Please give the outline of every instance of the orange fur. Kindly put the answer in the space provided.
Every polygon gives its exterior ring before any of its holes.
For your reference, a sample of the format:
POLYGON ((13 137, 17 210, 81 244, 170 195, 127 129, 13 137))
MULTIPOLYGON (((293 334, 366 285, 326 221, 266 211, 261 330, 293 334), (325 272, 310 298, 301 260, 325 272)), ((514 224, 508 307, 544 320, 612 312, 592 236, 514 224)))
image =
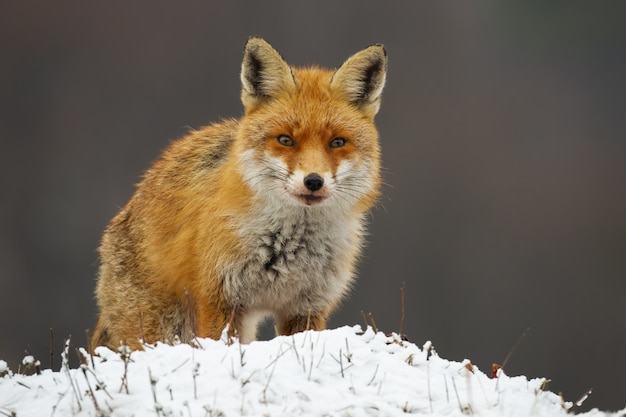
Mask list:
POLYGON ((279 334, 289 334, 309 328, 324 329, 326 319, 350 287, 364 232, 363 215, 376 201, 380 188, 378 135, 373 120, 379 105, 387 61, 382 47, 374 46, 357 53, 335 72, 317 68, 302 69, 290 68, 270 45, 258 38, 251 38, 246 46, 242 68, 242 99, 246 115, 239 120, 228 120, 194 131, 170 145, 144 176, 132 198, 107 227, 99 250, 101 262, 96 293, 101 314, 90 346, 124 344, 140 349, 139 340, 190 340, 195 336, 218 338, 227 324, 246 342, 255 339, 257 321, 268 314, 275 317, 279 334), (282 144, 276 139, 282 136, 292 139, 293 145, 282 144), (318 186, 306 183, 314 177, 318 186))

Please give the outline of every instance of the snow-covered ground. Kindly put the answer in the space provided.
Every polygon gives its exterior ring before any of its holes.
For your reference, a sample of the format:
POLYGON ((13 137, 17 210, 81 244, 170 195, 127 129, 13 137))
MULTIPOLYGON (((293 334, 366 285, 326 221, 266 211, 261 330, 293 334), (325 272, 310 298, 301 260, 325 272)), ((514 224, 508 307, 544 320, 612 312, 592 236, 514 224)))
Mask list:
MULTIPOLYGON (((309 331, 289 337, 278 337, 272 340, 241 345, 235 341, 199 339, 199 349, 183 344, 173 346, 162 344, 129 355, 98 347, 98 357, 85 356, 85 363, 74 370, 65 365, 59 371, 43 370, 40 375, 28 376, 13 374, 0 362, 0 406, 0 416, 34 417, 63 416, 178 416, 186 417, 261 416, 400 416, 406 415, 559 416, 567 414, 574 404, 564 402, 558 395, 542 389, 545 380, 506 376, 502 371, 493 379, 468 362, 452 362, 439 357, 429 343, 423 347, 368 329, 364 332, 357 326, 319 332, 309 331)), ((588 412, 586 416, 625 416, 626 409, 612 415, 595 410, 588 412)))

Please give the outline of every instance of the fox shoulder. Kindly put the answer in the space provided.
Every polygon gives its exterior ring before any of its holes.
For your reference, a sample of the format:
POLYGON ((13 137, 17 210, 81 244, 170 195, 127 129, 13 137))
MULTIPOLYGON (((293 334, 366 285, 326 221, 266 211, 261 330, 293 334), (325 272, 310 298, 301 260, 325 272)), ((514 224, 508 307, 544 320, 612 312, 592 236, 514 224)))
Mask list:
POLYGON ((143 185, 147 185, 146 182, 152 182, 159 187, 180 187, 186 184, 192 184, 203 175, 209 174, 222 165, 226 160, 231 151, 232 145, 234 141, 238 126, 238 120, 228 119, 197 129, 192 129, 184 136, 172 142, 163 152, 160 158, 155 161, 152 166, 144 175, 143 185))

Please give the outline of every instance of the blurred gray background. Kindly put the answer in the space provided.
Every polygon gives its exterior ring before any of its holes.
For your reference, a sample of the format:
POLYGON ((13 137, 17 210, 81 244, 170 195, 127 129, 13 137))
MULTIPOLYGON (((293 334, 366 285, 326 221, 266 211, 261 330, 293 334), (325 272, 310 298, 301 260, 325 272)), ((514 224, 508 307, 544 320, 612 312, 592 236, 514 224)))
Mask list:
POLYGON ((92 294, 97 266, 96 248, 105 225, 130 196, 139 176, 169 143, 190 128, 242 113, 239 97, 239 73, 242 49, 248 35, 263 35, 293 65, 339 66, 349 55, 373 43, 384 43, 389 53, 388 82, 378 120, 386 169, 384 199, 371 216, 370 239, 351 298, 332 319, 331 326, 362 323, 360 311, 371 312, 382 331, 398 331, 400 320, 400 287, 406 282, 405 333, 419 345, 431 339, 441 356, 455 360, 467 358, 489 374, 492 362, 502 362, 527 327, 531 328, 507 364, 506 373, 552 378, 549 388, 574 401, 592 386, 595 390, 583 408, 618 409, 626 403, 626 2, 396 2, 345 0, 341 1, 279 2, 55 2, 35 1, 3 2, 0 12, 0 355, 15 370, 26 349, 48 366, 49 329, 54 328, 56 353, 70 333, 76 345, 85 345, 85 329, 94 326, 96 311, 92 294))

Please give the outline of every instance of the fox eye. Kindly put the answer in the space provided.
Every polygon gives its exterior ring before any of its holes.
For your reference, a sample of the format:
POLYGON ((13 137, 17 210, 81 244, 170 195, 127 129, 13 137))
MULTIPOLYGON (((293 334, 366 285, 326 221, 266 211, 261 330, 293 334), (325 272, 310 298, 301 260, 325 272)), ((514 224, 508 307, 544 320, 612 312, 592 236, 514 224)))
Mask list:
POLYGON ((286 135, 281 135, 277 137, 277 139, 278 143, 284 146, 286 146, 290 147, 295 145, 295 144, 294 140, 290 137, 286 135))
POLYGON ((330 148, 339 148, 345 146, 346 142, 346 139, 339 137, 332 139, 329 144, 330 148))

